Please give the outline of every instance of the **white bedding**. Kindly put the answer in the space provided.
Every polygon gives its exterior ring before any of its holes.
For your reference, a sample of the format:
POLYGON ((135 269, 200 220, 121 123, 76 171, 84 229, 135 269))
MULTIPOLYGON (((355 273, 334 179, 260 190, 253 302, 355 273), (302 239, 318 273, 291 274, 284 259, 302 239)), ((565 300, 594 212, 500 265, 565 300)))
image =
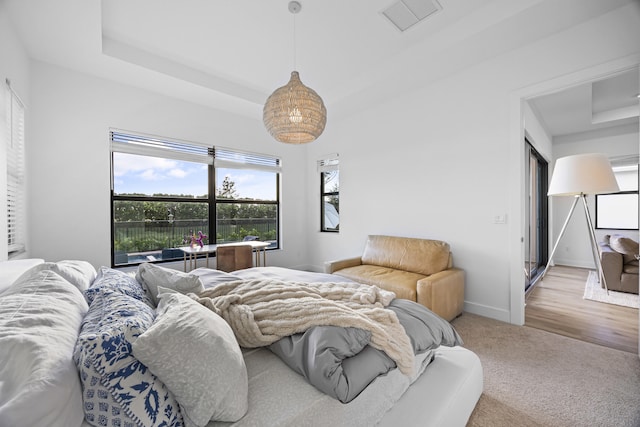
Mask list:
MULTIPOLYGON (((348 404, 344 404, 323 394, 307 384, 305 380, 286 366, 282 361, 266 349, 252 350, 246 354, 245 359, 249 375, 249 413, 237 423, 210 423, 208 427, 229 425, 238 426, 308 426, 325 425, 335 427, 380 425, 389 427, 402 426, 448 427, 465 426, 482 392, 483 386, 483 375, 481 363, 476 354, 462 347, 451 347, 440 347, 434 351, 434 358, 421 375, 409 386, 409 380, 396 369, 377 379, 355 399, 348 404), (405 393, 397 401, 397 393, 405 389, 405 393)), ((335 280, 335 275, 306 272, 277 267, 260 267, 236 271, 231 274, 247 279, 275 278, 286 280, 317 282, 335 280)), ((425 360, 417 359, 421 365, 425 360)))
MULTIPOLYGON (((415 358, 419 373, 426 365, 423 374, 416 378, 408 378, 395 369, 377 379, 354 400, 346 405, 322 393, 310 385, 276 356, 265 348, 244 351, 249 380, 249 412, 237 423, 208 423, 209 427, 230 425, 239 426, 369 426, 377 424, 384 426, 464 426, 482 392, 483 377, 480 361, 474 353, 461 347, 441 347, 433 350, 434 359, 427 365, 430 354, 415 358)), ((0 419, 0 426, 87 426, 82 413, 82 399, 77 370, 71 359, 80 324, 88 306, 80 291, 53 271, 35 271, 30 281, 18 283, 0 292, 0 419)), ((242 270, 231 275, 212 271, 223 281, 238 278, 275 278, 300 281, 332 281, 336 276, 272 267, 242 270)), ((22 270, 42 260, 22 262, 22 270)), ((19 269, 12 269, 10 273, 14 276, 19 269)))
POLYGON ((20 279, 0 295, 0 394, 0 426, 28 426, 32 427, 79 426, 83 418, 81 387, 76 367, 71 358, 81 322, 87 310, 85 299, 79 290, 53 271, 44 270, 20 279))

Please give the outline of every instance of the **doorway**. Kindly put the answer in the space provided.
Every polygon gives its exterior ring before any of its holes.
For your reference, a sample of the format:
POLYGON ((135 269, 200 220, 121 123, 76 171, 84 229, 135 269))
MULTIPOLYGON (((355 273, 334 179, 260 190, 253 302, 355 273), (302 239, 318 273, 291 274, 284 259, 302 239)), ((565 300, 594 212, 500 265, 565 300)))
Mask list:
POLYGON ((525 280, 525 292, 529 291, 539 278, 543 271, 547 261, 548 243, 548 208, 547 185, 548 163, 535 149, 527 138, 525 138, 525 173, 526 181, 525 186, 526 190, 525 223, 525 258, 524 262, 525 280))

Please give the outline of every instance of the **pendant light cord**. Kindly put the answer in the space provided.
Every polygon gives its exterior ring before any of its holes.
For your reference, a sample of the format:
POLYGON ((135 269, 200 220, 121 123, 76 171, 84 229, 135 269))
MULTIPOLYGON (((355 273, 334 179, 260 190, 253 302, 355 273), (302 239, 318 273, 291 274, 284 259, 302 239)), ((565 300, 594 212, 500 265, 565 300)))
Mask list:
POLYGON ((293 13, 293 60, 294 58, 293 69, 295 71, 297 71, 297 59, 296 54, 297 56, 296 45, 296 13, 293 13))

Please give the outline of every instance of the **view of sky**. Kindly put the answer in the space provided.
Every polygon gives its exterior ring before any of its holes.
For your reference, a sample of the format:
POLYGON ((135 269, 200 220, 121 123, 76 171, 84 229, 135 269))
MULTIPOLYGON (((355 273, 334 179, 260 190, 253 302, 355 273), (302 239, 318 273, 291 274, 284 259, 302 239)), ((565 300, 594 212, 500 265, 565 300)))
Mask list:
MULTIPOLYGON (((114 157, 114 190, 116 194, 139 193, 150 195, 161 193, 166 194, 188 194, 196 196, 206 195, 208 190, 207 175, 207 165, 198 163, 136 155, 115 152, 114 157)), ((276 191, 275 178, 275 173, 250 170, 217 168, 218 179, 217 186, 220 187, 225 176, 235 183, 235 187, 238 197, 243 198, 248 197, 267 200, 274 200, 276 191)))

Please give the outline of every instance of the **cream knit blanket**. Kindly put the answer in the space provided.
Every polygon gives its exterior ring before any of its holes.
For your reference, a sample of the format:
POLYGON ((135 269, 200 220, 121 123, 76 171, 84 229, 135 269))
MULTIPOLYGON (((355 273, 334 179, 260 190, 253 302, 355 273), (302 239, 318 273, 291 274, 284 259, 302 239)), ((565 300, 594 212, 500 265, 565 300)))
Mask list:
POLYGON ((401 372, 408 375, 412 374, 414 366, 414 354, 410 340, 394 312, 385 308, 396 295, 373 286, 355 283, 311 283, 287 282, 269 279, 255 279, 222 283, 191 297, 219 315, 231 326, 240 345, 247 348, 267 346, 284 337, 303 332, 313 326, 334 326, 359 328, 371 332, 371 346, 384 352, 395 361, 401 372))

